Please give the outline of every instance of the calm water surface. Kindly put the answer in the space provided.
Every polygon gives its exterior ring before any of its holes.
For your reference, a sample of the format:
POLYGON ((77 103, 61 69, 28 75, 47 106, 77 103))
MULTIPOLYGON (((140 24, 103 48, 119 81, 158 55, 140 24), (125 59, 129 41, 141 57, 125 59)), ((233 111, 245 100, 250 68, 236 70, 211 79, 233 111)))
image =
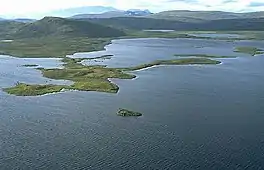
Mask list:
MULTIPOLYGON (((115 40, 112 45, 107 46, 105 51, 90 53, 80 53, 71 57, 93 57, 112 53, 114 57, 110 60, 97 61, 110 67, 119 67, 130 66, 150 62, 157 59, 168 59, 175 58, 173 54, 203 53, 221 55, 238 55, 237 59, 221 59, 224 64, 207 66, 161 66, 134 72, 138 77, 133 80, 112 80, 120 86, 119 94, 112 94, 92 92, 70 92, 34 97, 20 97, 12 96, 0 91, 0 169, 20 169, 24 170, 47 169, 108 169, 199 169, 203 170, 222 169, 264 169, 264 78, 264 56, 258 56, 252 57, 232 52, 234 47, 242 45, 264 48, 264 41, 241 41, 235 42, 204 40, 177 39, 136 39, 132 40, 115 40), (126 108, 144 113, 144 117, 136 118, 124 118, 114 115, 119 107, 126 108)), ((41 77, 41 73, 31 68, 20 67, 24 64, 38 64, 42 67, 54 68, 61 67, 61 62, 57 59, 18 59, 5 56, 0 56, 0 87, 10 87, 17 81, 29 83, 54 83, 63 84, 72 82, 51 80, 41 77)), ((86 65, 92 61, 86 61, 86 65)))
POLYGON ((200 37, 204 37, 217 38, 237 38, 244 37, 238 34, 227 34, 213 33, 198 33, 196 34, 188 34, 191 35, 200 37))

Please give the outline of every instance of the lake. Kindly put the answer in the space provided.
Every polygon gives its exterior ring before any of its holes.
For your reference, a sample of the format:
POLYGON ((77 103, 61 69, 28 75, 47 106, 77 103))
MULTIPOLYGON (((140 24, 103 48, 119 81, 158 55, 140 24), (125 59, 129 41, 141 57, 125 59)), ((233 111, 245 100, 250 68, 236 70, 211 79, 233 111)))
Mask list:
POLYGON ((188 35, 200 37, 217 38, 243 38, 244 36, 237 34, 231 34, 215 33, 197 33, 195 34, 190 34, 188 35))
MULTIPOLYGON (((112 58, 108 60, 96 61, 96 63, 106 64, 110 67, 125 67, 150 62, 157 59, 172 59, 174 54, 197 54, 234 55, 239 57, 234 59, 220 59, 223 63, 219 65, 193 66, 161 66, 133 72, 138 77, 133 80, 111 80, 120 86, 119 94, 112 94, 93 92, 82 92, 74 91, 35 97, 20 97, 9 95, 0 90, 0 169, 20 169, 24 170, 43 169, 69 170, 76 169, 132 169, 199 169, 203 170, 224 169, 264 169, 264 89, 264 66, 264 55, 252 56, 232 52, 235 46, 252 46, 260 48, 264 48, 264 41, 230 41, 187 39, 155 39, 134 39, 114 40, 111 45, 106 46, 106 51, 76 54, 70 57, 85 57, 89 58, 107 54, 114 54, 112 58), (119 117, 115 114, 120 107, 144 113, 142 117, 136 118, 127 118, 119 117)), ((41 67, 50 68, 62 67, 59 59, 20 59, 7 56, 0 56, 0 88, 12 86, 18 81, 28 83, 42 84, 47 83, 66 84, 72 82, 52 80, 42 77, 40 72, 31 68, 20 67, 24 64, 37 64, 41 67)), ((90 64, 94 61, 87 60, 83 64, 90 64)))

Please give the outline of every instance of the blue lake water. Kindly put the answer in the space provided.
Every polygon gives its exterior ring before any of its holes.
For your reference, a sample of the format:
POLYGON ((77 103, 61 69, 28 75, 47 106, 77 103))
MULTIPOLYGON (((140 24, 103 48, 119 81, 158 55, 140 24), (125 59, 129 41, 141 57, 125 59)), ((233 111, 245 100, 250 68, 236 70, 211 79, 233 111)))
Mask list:
POLYGON ((151 29, 153 30, 144 30, 142 31, 151 32, 172 32, 176 30, 155 30, 151 29))
POLYGON ((237 34, 229 34, 215 33, 198 33, 196 34, 188 34, 191 35, 200 37, 204 37, 217 38, 240 38, 244 36, 237 34))
MULTIPOLYGON (((113 54, 112 59, 100 61, 98 63, 106 64, 110 67, 125 67, 150 62, 157 59, 168 59, 175 58, 173 54, 184 54, 194 53, 222 55, 237 55, 237 59, 220 59, 223 63, 219 65, 195 66, 161 66, 134 72, 138 77, 133 80, 112 80, 120 86, 119 94, 112 94, 93 92, 80 92, 74 91, 36 97, 16 97, 0 91, 0 169, 20 169, 24 170, 43 169, 114 169, 199 169, 203 170, 224 169, 264 169, 264 163, 264 78, 264 54, 254 57, 232 52, 235 46, 251 46, 264 48, 264 41, 238 41, 234 42, 206 40, 184 39, 135 39, 133 40, 116 40, 103 51, 90 53, 79 53, 71 57, 94 57, 106 54, 113 54), (144 113, 143 117, 137 118, 123 118, 115 115, 119 107, 125 108, 144 113)), ((19 59, 6 56, 0 56, 0 87, 10 87, 17 81, 28 83, 71 83, 66 81, 55 81, 41 77, 41 73, 35 69, 20 67, 24 64, 37 64, 41 67, 53 68, 60 67, 62 63, 57 59, 19 59)), ((89 64, 89 60, 83 63, 89 64)))

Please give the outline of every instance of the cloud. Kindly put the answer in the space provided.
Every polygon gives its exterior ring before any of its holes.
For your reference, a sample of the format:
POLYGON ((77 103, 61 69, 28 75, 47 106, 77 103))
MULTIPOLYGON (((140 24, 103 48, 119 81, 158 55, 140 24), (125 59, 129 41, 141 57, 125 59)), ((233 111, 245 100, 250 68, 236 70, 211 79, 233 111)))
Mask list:
POLYGON ((40 17, 46 14, 51 11, 61 9, 84 6, 113 6, 113 7, 126 10, 132 8, 149 9, 154 12, 157 12, 167 10, 208 10, 229 11, 233 12, 250 11, 264 10, 264 5, 263 0, 98 0, 94 1, 90 0, 0 0, 1 4, 0 9, 0 16, 15 17, 40 17))
POLYGON ((257 7, 264 6, 264 2, 252 2, 248 5, 251 7, 257 7))

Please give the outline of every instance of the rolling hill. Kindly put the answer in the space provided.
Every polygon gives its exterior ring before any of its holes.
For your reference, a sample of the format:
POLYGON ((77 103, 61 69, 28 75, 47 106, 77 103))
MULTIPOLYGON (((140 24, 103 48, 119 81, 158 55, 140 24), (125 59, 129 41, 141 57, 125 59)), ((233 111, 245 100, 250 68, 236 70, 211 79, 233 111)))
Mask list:
POLYGON ((5 20, 1 21, 0 22, 0 38, 3 39, 8 38, 8 36, 15 34, 17 30, 21 27, 25 25, 24 23, 20 22, 5 20))
POLYGON ((114 11, 100 14, 80 15, 73 17, 74 19, 93 22, 94 23, 117 28, 138 30, 151 29, 161 29, 184 30, 188 31, 195 30, 263 30, 263 24, 264 12, 238 13, 227 12, 217 11, 198 11, 178 10, 173 11, 166 11, 154 14, 148 13, 144 15, 138 16, 128 15, 121 11, 114 11))
POLYGON ((173 21, 171 20, 157 19, 147 18, 130 17, 116 17, 118 18, 85 19, 85 20, 99 24, 107 26, 125 29, 141 30, 150 29, 163 29, 183 31, 192 31, 197 30, 201 31, 234 30, 264 30, 264 18, 254 18, 232 19, 226 19, 212 20, 195 23, 191 22, 173 21))
POLYGON ((259 12, 243 13, 221 12, 223 11, 197 11, 179 10, 176 10, 172 11, 166 11, 154 14, 148 16, 149 18, 158 19, 162 19, 179 21, 192 22, 201 22, 213 20, 233 19, 253 18, 263 18, 264 16, 264 12, 259 12))
POLYGON ((85 21, 89 21, 94 23, 112 27, 122 29, 145 30, 143 29, 180 29, 183 27, 187 27, 184 25, 191 25, 188 23, 176 21, 172 21, 160 19, 155 19, 139 17, 116 17, 114 18, 99 18, 81 19, 81 20, 85 21))
MULTIPOLYGON (((40 20, 25 23, 20 21, 20 22, 6 20, 0 21, 0 39, 25 38, 55 37, 88 37, 92 38, 105 37, 116 37, 125 36, 128 30, 145 30, 154 29, 152 30, 162 29, 184 31, 229 31, 233 30, 242 31, 255 31, 264 30, 264 16, 264 12, 244 13, 236 13, 218 12, 198 11, 199 15, 193 11, 177 11, 178 14, 185 15, 185 19, 178 15, 179 20, 173 20, 169 18, 163 19, 158 19, 152 18, 148 15, 144 17, 136 17, 132 16, 126 17, 96 18, 80 18, 74 19, 54 17, 46 17, 40 20), (187 15, 191 20, 186 19, 187 15), (214 14, 209 17, 208 14, 214 14)), ((167 12, 151 15, 151 17, 161 15, 167 12)))
POLYGON ((55 37, 89 37, 93 38, 102 37, 114 37, 121 36, 125 35, 125 33, 117 29, 85 21, 72 20, 68 19, 61 18, 55 17, 46 17, 36 22, 23 24, 13 32, 12 36, 18 38, 23 38, 44 37, 50 36, 55 37))
POLYGON ((203 30, 208 31, 212 30, 223 31, 264 31, 264 17, 262 18, 252 18, 234 19, 229 19, 217 20, 209 21, 201 23, 193 24, 193 30, 203 30))

